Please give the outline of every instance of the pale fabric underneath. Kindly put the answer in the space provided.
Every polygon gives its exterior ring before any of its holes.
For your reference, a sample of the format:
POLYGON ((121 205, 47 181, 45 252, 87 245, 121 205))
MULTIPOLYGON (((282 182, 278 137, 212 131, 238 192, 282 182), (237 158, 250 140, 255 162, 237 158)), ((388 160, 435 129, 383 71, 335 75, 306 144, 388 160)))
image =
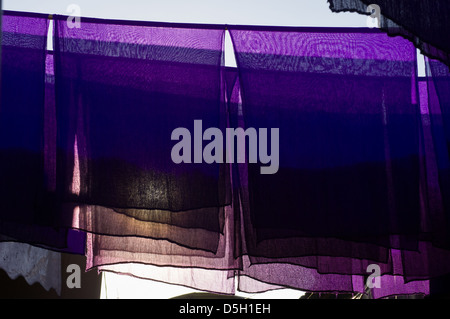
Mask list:
POLYGON ((4 270, 11 279, 16 279, 21 275, 29 285, 39 283, 46 290, 54 289, 59 296, 61 293, 61 255, 60 253, 37 247, 28 244, 13 242, 0 242, 0 268, 4 270))

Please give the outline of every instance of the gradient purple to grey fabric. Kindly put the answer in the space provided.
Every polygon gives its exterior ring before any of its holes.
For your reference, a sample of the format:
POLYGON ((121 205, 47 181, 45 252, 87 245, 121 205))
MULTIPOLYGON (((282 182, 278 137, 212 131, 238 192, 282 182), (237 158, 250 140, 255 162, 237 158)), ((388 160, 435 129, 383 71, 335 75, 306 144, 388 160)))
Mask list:
POLYGON ((0 240, 29 243, 49 249, 87 255, 87 267, 233 295, 236 284, 240 291, 257 292, 283 287, 322 292, 364 292, 368 264, 380 265, 382 287, 372 289, 376 298, 397 294, 429 293, 429 279, 450 273, 450 171, 450 76, 446 65, 427 59, 427 81, 418 80, 415 45, 401 37, 391 37, 378 30, 354 28, 295 28, 124 22, 95 19, 81 19, 81 28, 68 28, 67 17, 54 16, 53 52, 46 51, 49 17, 6 12, 3 18, 1 106, 0 111, 0 240), (194 120, 201 120, 204 128, 279 128, 279 171, 272 175, 260 174, 261 163, 174 163, 171 159, 171 132, 178 127, 193 129, 194 120), (238 68, 224 67, 224 36, 227 28, 232 40, 238 68))

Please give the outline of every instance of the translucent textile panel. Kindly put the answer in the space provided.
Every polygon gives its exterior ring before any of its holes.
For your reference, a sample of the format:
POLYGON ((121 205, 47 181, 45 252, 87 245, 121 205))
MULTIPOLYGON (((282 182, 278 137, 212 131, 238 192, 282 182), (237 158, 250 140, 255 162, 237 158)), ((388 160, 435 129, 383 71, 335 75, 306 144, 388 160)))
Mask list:
MULTIPOLYGON (((273 174, 261 174, 262 162, 241 166, 239 171, 244 223, 249 254, 262 257, 293 257, 309 255, 354 257, 385 262, 389 253, 384 247, 415 249, 420 229, 419 157, 420 117, 415 79, 416 62, 414 45, 399 37, 393 39, 378 31, 372 32, 360 29, 301 29, 297 32, 279 29, 271 32, 239 28, 231 30, 239 72, 242 102, 242 126, 258 130, 279 128, 279 151, 268 137, 266 154, 278 155, 279 169, 273 174), (280 239, 281 246, 272 243, 270 239, 280 239), (398 235, 396 242, 392 241, 391 235, 398 235), (342 244, 332 238, 343 240, 342 244)), ((261 161, 261 144, 259 144, 259 156, 261 161)))
POLYGON ((214 251, 217 247, 220 233, 223 229, 223 208, 230 204, 228 168, 225 163, 206 163, 202 157, 202 131, 210 127, 224 129, 226 123, 224 97, 222 91, 221 68, 224 27, 198 28, 188 25, 159 24, 83 19, 81 28, 69 28, 64 17, 55 17, 56 102, 58 113, 58 191, 64 199, 65 223, 71 222, 71 214, 74 210, 79 218, 93 213, 95 223, 85 224, 82 219, 75 222, 75 227, 104 235, 145 237, 172 241, 188 247, 214 251), (178 128, 190 134, 189 147, 177 154, 184 156, 181 164, 172 158, 172 149, 182 138, 172 134, 178 128), (199 228, 211 233, 214 239, 206 241, 194 234, 191 228, 199 228), (177 227, 186 228, 183 236, 175 232, 177 227), (201 122, 200 132, 194 127, 195 121, 201 122))
MULTIPOLYGON (((224 165, 207 165, 200 163, 174 163, 171 157, 171 148, 176 143, 171 140, 172 131, 180 127, 193 131, 194 120, 202 120, 204 128, 213 127, 222 128, 224 124, 220 76, 223 30, 219 29, 204 30, 200 29, 115 24, 96 20, 84 20, 81 28, 69 28, 65 19, 57 20, 55 41, 57 93, 58 118, 60 131, 58 143, 59 151, 68 153, 66 162, 73 165, 73 152, 76 137, 80 169, 80 184, 77 194, 78 201, 117 208, 162 209, 175 211, 227 205, 225 193, 225 178, 221 173, 224 165)), ((68 173, 65 177, 64 191, 72 193, 72 176, 68 173)))
POLYGON ((4 12, 2 24, 2 69, 0 121, 0 191, 2 198, 0 202, 0 230, 3 240, 20 241, 60 249, 67 249, 67 229, 60 227, 55 197, 55 190, 51 186, 51 180, 55 178, 53 170, 55 163, 48 162, 49 157, 47 136, 52 129, 51 123, 47 121, 47 109, 51 103, 47 96, 46 70, 47 16, 21 13, 4 12))

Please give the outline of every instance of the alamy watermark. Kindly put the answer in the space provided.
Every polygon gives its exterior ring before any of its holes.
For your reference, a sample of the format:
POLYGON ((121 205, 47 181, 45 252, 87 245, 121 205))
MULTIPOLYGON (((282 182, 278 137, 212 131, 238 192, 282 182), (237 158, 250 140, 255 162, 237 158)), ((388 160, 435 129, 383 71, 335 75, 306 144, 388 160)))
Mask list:
POLYGON ((279 128, 270 128, 270 155, 268 147, 268 128, 262 128, 257 129, 250 127, 245 130, 242 128, 226 128, 225 135, 225 141, 222 131, 218 128, 213 127, 207 128, 203 133, 202 120, 194 120, 194 135, 192 139, 191 132, 186 128, 182 127, 174 129, 171 135, 171 139, 180 141, 174 145, 171 152, 172 161, 177 164, 184 163, 236 163, 245 163, 248 154, 248 163, 255 163, 268 164, 260 167, 260 174, 275 174, 279 168, 279 128), (210 142, 203 147, 203 141, 208 141, 210 142), (235 145, 237 150, 235 155, 235 145), (193 139, 193 151, 192 148, 192 141, 193 139))
POLYGON ((81 9, 79 5, 75 4, 70 4, 67 8, 67 12, 71 14, 67 17, 67 25, 69 29, 77 28, 77 29, 81 28, 81 9))
POLYGON ((376 4, 371 4, 367 6, 366 12, 370 13, 370 16, 368 17, 366 22, 368 27, 371 28, 380 28, 380 24, 381 12, 380 6, 376 4))
POLYGON ((367 273, 371 273, 368 277, 366 281, 366 286, 371 289, 374 288, 380 288, 381 286, 381 278, 380 280, 381 273, 381 269, 379 265, 375 264, 369 264, 366 269, 367 273))
POLYGON ((79 265, 75 264, 71 264, 67 266, 66 272, 70 274, 67 278, 66 280, 66 284, 69 289, 77 288, 81 288, 81 270, 79 265))

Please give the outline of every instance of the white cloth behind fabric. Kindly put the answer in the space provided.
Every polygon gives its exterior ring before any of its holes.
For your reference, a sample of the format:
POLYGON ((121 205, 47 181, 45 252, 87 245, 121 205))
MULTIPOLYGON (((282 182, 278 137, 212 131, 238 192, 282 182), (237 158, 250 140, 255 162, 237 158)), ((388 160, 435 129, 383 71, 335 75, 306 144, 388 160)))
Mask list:
POLYGON ((30 286, 35 283, 39 283, 42 287, 48 291, 53 288, 59 296, 61 293, 61 254, 53 251, 33 246, 28 244, 15 242, 0 242, 0 268, 4 270, 12 280, 22 276, 30 286))

